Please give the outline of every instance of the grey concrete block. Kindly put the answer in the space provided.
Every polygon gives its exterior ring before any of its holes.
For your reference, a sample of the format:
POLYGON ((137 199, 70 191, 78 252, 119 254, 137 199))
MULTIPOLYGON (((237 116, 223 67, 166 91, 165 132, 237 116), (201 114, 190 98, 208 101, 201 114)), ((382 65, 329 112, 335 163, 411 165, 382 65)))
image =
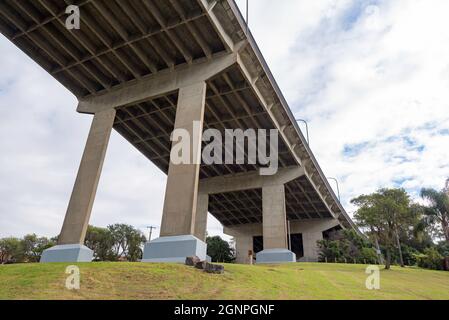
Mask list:
POLYGON ((202 261, 206 261, 206 255, 207 247, 206 243, 191 235, 185 235, 183 236, 178 236, 162 237, 154 240, 149 243, 145 244, 142 262, 174 263, 185 263, 187 257, 197 256, 202 261))
POLYGON ((256 254, 256 263, 259 264, 268 264, 289 263, 296 262, 296 254, 287 249, 266 249, 256 254))
POLYGON ((70 244, 68 245, 58 245, 45 250, 42 255, 40 261, 41 263, 62 262, 92 262, 93 256, 93 251, 87 247, 83 245, 79 244, 70 244))

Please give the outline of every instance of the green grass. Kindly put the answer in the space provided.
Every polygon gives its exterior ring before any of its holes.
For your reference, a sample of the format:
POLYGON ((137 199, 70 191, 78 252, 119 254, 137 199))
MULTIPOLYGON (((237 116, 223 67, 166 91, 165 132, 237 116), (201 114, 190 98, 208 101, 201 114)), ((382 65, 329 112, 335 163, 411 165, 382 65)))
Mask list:
POLYGON ((365 286, 366 277, 365 270, 366 266, 358 265, 303 263, 273 266, 225 265, 225 275, 211 275, 187 266, 172 264, 116 263, 96 263, 84 264, 80 263, 81 281, 81 290, 71 291, 65 288, 66 277, 65 270, 67 264, 28 264, 0 266, 0 299, 271 299, 409 299, 449 299, 449 272, 424 270, 416 268, 407 268, 403 269, 396 267, 389 271, 381 270, 381 290, 369 291, 365 286))

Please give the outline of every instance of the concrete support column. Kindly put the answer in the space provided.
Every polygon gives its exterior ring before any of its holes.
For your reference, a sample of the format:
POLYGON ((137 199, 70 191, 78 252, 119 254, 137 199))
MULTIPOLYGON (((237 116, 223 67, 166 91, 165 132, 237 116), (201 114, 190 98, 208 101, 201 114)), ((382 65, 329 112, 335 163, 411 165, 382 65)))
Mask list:
POLYGON ((190 138, 190 144, 189 149, 190 159, 189 163, 175 163, 171 157, 180 149, 177 143, 185 143, 186 141, 173 142, 166 189, 161 227, 160 238, 153 241, 145 246, 143 262, 184 262, 186 257, 195 255, 206 261, 206 245, 203 240, 195 237, 196 232, 201 233, 202 229, 195 230, 198 199, 199 173, 201 160, 202 137, 206 92, 206 82, 198 82, 198 83, 179 89, 175 126, 175 133, 188 134, 190 138))
POLYGON ((296 262, 296 257, 294 253, 288 250, 286 216, 285 189, 284 185, 271 185, 269 186, 264 186, 262 190, 263 220, 263 228, 264 250, 256 255, 257 263, 269 263, 292 262, 296 262))
POLYGON ((319 258, 319 252, 317 244, 317 241, 323 240, 323 232, 321 231, 315 231, 311 232, 304 232, 302 233, 303 243, 304 257, 300 260, 302 261, 309 262, 317 262, 319 258))
POLYGON ((207 222, 208 213, 209 195, 204 193, 199 193, 198 195, 197 202, 197 206, 195 220, 195 230, 194 235, 199 239, 203 241, 206 241, 207 222))
POLYGON ((197 202, 201 153, 202 133, 205 106, 206 84, 202 82, 185 88, 181 88, 179 92, 177 111, 176 113, 175 130, 184 130, 190 134, 190 164, 175 164, 170 160, 161 228, 161 236, 194 235, 194 226, 197 202), (195 128, 200 132, 195 132, 194 127, 194 123, 200 124, 200 128, 195 128))
POLYGON ((236 253, 236 263, 241 264, 248 264, 250 263, 248 255, 248 251, 253 249, 253 236, 251 235, 239 235, 235 237, 236 253))
POLYGON ((288 249, 287 238, 286 213, 285 194, 285 189, 284 185, 265 186, 262 190, 263 223, 263 235, 264 249, 281 249, 279 248, 288 249))
POLYGON ((49 249, 44 252, 42 257, 41 262, 67 262, 88 261, 92 261, 92 251, 83 245, 97 189, 108 144, 116 113, 115 108, 95 113, 79 169, 66 214, 61 232, 58 239, 58 246, 49 249))

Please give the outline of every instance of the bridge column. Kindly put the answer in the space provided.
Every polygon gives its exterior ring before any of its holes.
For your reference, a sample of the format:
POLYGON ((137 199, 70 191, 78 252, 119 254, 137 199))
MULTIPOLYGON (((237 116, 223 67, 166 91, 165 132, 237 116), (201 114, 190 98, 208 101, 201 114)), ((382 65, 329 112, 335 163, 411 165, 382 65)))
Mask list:
POLYGON ((197 207, 195 219, 195 228, 194 235, 199 239, 203 241, 206 241, 207 222, 208 213, 209 195, 205 193, 199 193, 198 196, 197 203, 197 207))
POLYGON ((111 109, 96 113, 93 120, 77 176, 70 200, 61 232, 58 239, 58 245, 44 251, 42 255, 41 262, 88 262, 92 261, 93 251, 83 245, 100 176, 108 144, 116 113, 115 109, 111 109))
POLYGON ((263 222, 263 232, 264 250, 260 252, 256 255, 256 263, 277 263, 296 262, 296 255, 288 249, 286 217, 285 188, 283 184, 281 185, 276 185, 264 186, 262 190, 263 222))
POLYGON ((319 250, 317 242, 321 240, 323 240, 323 231, 312 231, 308 232, 304 232, 302 233, 303 243, 304 257, 300 260, 302 261, 309 262, 317 262, 319 259, 319 250))
MULTIPOLYGON (((206 93, 206 82, 199 82, 180 89, 179 93, 175 124, 175 129, 189 134, 190 138, 189 144, 190 158, 189 163, 174 163, 172 158, 170 161, 161 228, 160 237, 145 246, 143 258, 143 262, 179 262, 184 263, 187 256, 196 256, 206 261, 206 245, 203 240, 196 237, 195 229, 197 209, 199 177, 203 125, 206 93)), ((178 144, 186 141, 173 142, 172 150, 176 155, 179 148, 178 144)))

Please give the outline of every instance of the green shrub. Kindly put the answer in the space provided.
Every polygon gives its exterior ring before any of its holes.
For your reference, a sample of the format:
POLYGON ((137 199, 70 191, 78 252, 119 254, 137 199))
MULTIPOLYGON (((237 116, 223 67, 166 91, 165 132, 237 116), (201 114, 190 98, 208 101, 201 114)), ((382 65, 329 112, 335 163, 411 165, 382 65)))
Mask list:
POLYGON ((449 257, 449 242, 448 244, 445 240, 444 242, 440 242, 437 247, 438 252, 444 257, 449 257))
POLYGON ((371 264, 376 264, 378 261, 378 256, 376 250, 373 248, 363 247, 365 248, 361 248, 360 257, 360 262, 371 264))
POLYGON ((336 233, 329 239, 318 241, 317 243, 319 250, 319 261, 324 262, 355 263, 362 263, 377 264, 377 255, 376 251, 372 246, 372 244, 352 230, 344 230, 336 233))
POLYGON ((436 270, 442 270, 443 268, 443 259, 444 257, 439 253, 437 249, 433 248, 429 248, 424 250, 424 254, 419 254, 415 255, 418 267, 429 269, 436 270))

